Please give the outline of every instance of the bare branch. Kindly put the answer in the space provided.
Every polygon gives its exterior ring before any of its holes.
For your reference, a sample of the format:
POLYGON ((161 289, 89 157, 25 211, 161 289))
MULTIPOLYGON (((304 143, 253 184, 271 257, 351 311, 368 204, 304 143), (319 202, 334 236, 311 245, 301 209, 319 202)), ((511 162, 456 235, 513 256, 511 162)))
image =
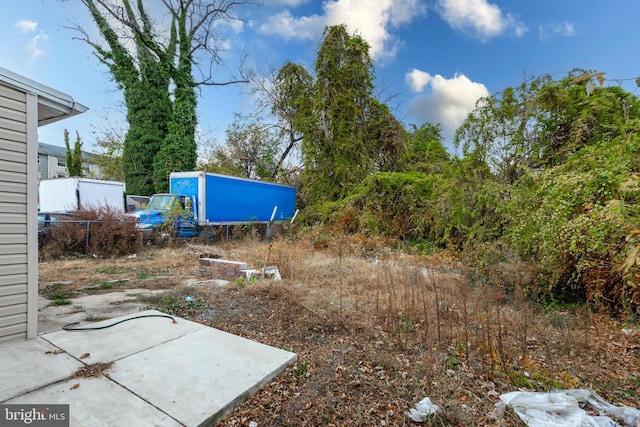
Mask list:
POLYGON ((205 81, 197 82, 196 85, 211 86, 225 86, 242 83, 249 83, 249 81, 247 80, 231 80, 233 81, 219 82, 211 82, 205 81))

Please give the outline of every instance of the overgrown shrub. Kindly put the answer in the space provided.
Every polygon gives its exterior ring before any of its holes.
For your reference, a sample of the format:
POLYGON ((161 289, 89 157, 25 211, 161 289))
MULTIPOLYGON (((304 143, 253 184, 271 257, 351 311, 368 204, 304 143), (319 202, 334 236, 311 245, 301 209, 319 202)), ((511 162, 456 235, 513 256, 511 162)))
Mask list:
POLYGON ((506 241, 526 259, 537 265, 539 270, 537 286, 540 294, 584 298, 594 305, 629 314, 637 313, 640 306, 640 296, 638 266, 638 225, 640 221, 640 207, 636 202, 640 193, 638 170, 631 158, 638 156, 639 141, 636 134, 586 147, 572 155, 565 164, 539 172, 530 173, 513 188, 511 201, 502 208, 511 219, 505 235, 506 241))
MULTIPOLYGON (((580 300, 596 307, 634 316, 640 314, 640 207, 638 203, 640 195, 640 99, 618 87, 604 85, 604 73, 574 70, 557 82, 549 75, 534 79, 483 100, 458 130, 454 141, 463 157, 429 156, 428 142, 438 140, 437 129, 430 129, 426 138, 418 138, 405 157, 405 170, 372 174, 341 199, 305 209, 303 223, 330 226, 332 232, 380 235, 416 243, 415 247, 454 249, 481 263, 504 256, 522 263, 517 271, 525 271, 532 279, 521 283, 529 294, 551 300, 580 300)), ((326 245, 326 240, 318 239, 318 245, 326 245)))
POLYGON ((362 183, 355 194, 346 200, 341 210, 333 214, 331 219, 333 223, 338 222, 344 224, 343 230, 348 232, 359 231, 375 235, 379 234, 406 239, 430 236, 432 231, 433 217, 430 211, 434 196, 434 191, 438 183, 438 178, 434 175, 429 175, 419 172, 407 172, 405 173, 380 173, 370 177, 362 183))
POLYGON ((139 247, 139 234, 135 227, 135 220, 110 207, 100 207, 96 209, 81 210, 71 214, 63 220, 59 220, 51 225, 49 239, 41 249, 42 255, 53 257, 86 255, 90 256, 107 257, 119 256, 134 253, 139 247))

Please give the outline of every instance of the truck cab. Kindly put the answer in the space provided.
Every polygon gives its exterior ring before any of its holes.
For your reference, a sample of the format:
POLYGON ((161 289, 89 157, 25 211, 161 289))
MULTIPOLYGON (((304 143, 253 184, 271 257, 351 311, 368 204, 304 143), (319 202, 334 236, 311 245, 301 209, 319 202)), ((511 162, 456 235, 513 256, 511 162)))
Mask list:
POLYGON ((136 218, 136 227, 143 231, 148 231, 163 227, 172 227, 179 237, 191 237, 197 235, 197 203, 195 196, 177 195, 170 193, 161 193, 152 195, 146 208, 133 211, 130 214, 136 218))

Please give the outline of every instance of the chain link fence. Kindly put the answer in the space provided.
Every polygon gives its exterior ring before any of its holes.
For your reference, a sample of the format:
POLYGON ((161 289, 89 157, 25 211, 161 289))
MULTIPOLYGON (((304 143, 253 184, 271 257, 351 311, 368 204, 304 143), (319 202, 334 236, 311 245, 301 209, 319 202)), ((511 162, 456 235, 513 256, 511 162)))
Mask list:
POLYGON ((115 256, 133 254, 142 247, 142 236, 135 227, 135 221, 116 216, 104 218, 92 218, 85 213, 74 214, 56 213, 38 213, 38 237, 39 255, 41 259, 50 257, 57 258, 63 256, 115 256))
POLYGON ((180 238, 171 227, 160 227, 154 230, 142 231, 136 228, 134 219, 121 214, 97 211, 82 211, 71 213, 38 213, 38 243, 40 260, 67 257, 102 257, 125 256, 143 251, 145 247, 182 244, 186 241, 197 244, 208 244, 241 239, 261 239, 287 234, 288 227, 282 224, 249 223, 245 224, 225 224, 203 227, 196 237, 180 238))

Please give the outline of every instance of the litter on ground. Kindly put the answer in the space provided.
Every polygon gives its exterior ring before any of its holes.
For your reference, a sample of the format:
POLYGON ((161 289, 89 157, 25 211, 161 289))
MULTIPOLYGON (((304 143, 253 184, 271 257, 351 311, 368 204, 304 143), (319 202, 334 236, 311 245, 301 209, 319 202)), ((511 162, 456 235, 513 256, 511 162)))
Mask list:
POLYGON ((417 404, 416 404, 415 408, 412 408, 408 411, 404 413, 414 421, 419 422, 424 422, 427 416, 434 414, 438 410, 438 406, 431 402, 430 398, 426 397, 417 404))
POLYGON ((586 389, 574 389, 572 390, 558 390, 550 393, 534 392, 523 392, 519 391, 507 393, 500 396, 500 401, 496 405, 498 415, 502 415, 506 407, 510 407, 525 424, 530 427, 615 427, 621 425, 610 416, 622 421, 624 426, 636 426, 640 421, 640 410, 634 408, 614 405, 607 402, 596 393, 586 389), (591 415, 586 410, 593 410, 599 415, 591 415))

